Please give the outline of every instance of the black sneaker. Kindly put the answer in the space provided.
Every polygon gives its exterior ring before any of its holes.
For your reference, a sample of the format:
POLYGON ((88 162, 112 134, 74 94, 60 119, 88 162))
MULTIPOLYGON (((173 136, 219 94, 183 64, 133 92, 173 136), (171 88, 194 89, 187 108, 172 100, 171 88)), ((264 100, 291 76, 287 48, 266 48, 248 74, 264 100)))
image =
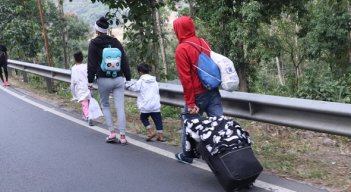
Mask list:
POLYGON ((185 164, 191 164, 193 162, 193 158, 190 158, 183 155, 185 154, 181 153, 177 153, 176 152, 175 157, 177 160, 178 161, 185 164))
POLYGON ((94 126, 93 120, 92 119, 88 119, 88 122, 89 126, 94 126))

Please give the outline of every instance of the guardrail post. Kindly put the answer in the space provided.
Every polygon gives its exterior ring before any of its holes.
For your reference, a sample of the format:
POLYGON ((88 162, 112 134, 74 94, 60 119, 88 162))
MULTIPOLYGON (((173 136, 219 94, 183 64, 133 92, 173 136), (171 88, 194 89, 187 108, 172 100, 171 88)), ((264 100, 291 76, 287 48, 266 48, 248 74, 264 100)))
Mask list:
POLYGON ((12 77, 12 71, 14 71, 10 68, 8 68, 8 73, 9 77, 12 77))
POLYGON ((47 89, 49 93, 53 93, 54 91, 53 87, 53 83, 52 79, 48 78, 45 78, 46 84, 47 89))
POLYGON ((22 78, 23 82, 28 83, 28 77, 27 72, 23 71, 22 74, 22 78))

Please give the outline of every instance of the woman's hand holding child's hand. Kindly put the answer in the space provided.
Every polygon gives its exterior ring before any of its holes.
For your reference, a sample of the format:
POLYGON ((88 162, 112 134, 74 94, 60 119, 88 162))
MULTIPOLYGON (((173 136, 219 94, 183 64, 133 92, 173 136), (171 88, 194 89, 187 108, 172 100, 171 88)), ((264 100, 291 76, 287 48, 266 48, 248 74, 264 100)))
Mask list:
POLYGON ((125 89, 127 89, 128 91, 128 89, 132 84, 132 82, 130 81, 126 81, 125 84, 125 89))

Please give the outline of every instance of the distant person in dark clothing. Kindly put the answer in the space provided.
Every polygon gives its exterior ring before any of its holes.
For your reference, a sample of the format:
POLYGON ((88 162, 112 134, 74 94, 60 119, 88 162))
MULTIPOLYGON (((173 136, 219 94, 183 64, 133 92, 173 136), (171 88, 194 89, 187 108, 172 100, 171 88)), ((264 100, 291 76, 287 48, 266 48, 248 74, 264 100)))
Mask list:
POLYGON ((8 78, 7 61, 8 57, 7 53, 7 49, 6 46, 2 45, 0 45, 0 75, 1 81, 2 81, 4 86, 10 86, 10 83, 8 82, 8 78), (2 73, 2 72, 3 69, 5 76, 5 81, 2 73))

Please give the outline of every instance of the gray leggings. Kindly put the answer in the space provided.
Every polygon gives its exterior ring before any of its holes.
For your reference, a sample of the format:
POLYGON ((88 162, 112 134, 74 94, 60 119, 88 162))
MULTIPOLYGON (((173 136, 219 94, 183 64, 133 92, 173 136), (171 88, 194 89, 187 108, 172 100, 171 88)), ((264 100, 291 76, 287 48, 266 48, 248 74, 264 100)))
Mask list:
POLYGON ((112 92, 113 98, 114 103, 117 115, 117 117, 118 129, 120 134, 125 134, 126 130, 126 118, 124 106, 124 78, 122 77, 118 77, 116 78, 98 78, 97 80, 98 90, 100 95, 101 101, 102 109, 107 126, 110 131, 114 131, 115 129, 113 123, 112 113, 111 112, 109 100, 110 93, 112 92))

